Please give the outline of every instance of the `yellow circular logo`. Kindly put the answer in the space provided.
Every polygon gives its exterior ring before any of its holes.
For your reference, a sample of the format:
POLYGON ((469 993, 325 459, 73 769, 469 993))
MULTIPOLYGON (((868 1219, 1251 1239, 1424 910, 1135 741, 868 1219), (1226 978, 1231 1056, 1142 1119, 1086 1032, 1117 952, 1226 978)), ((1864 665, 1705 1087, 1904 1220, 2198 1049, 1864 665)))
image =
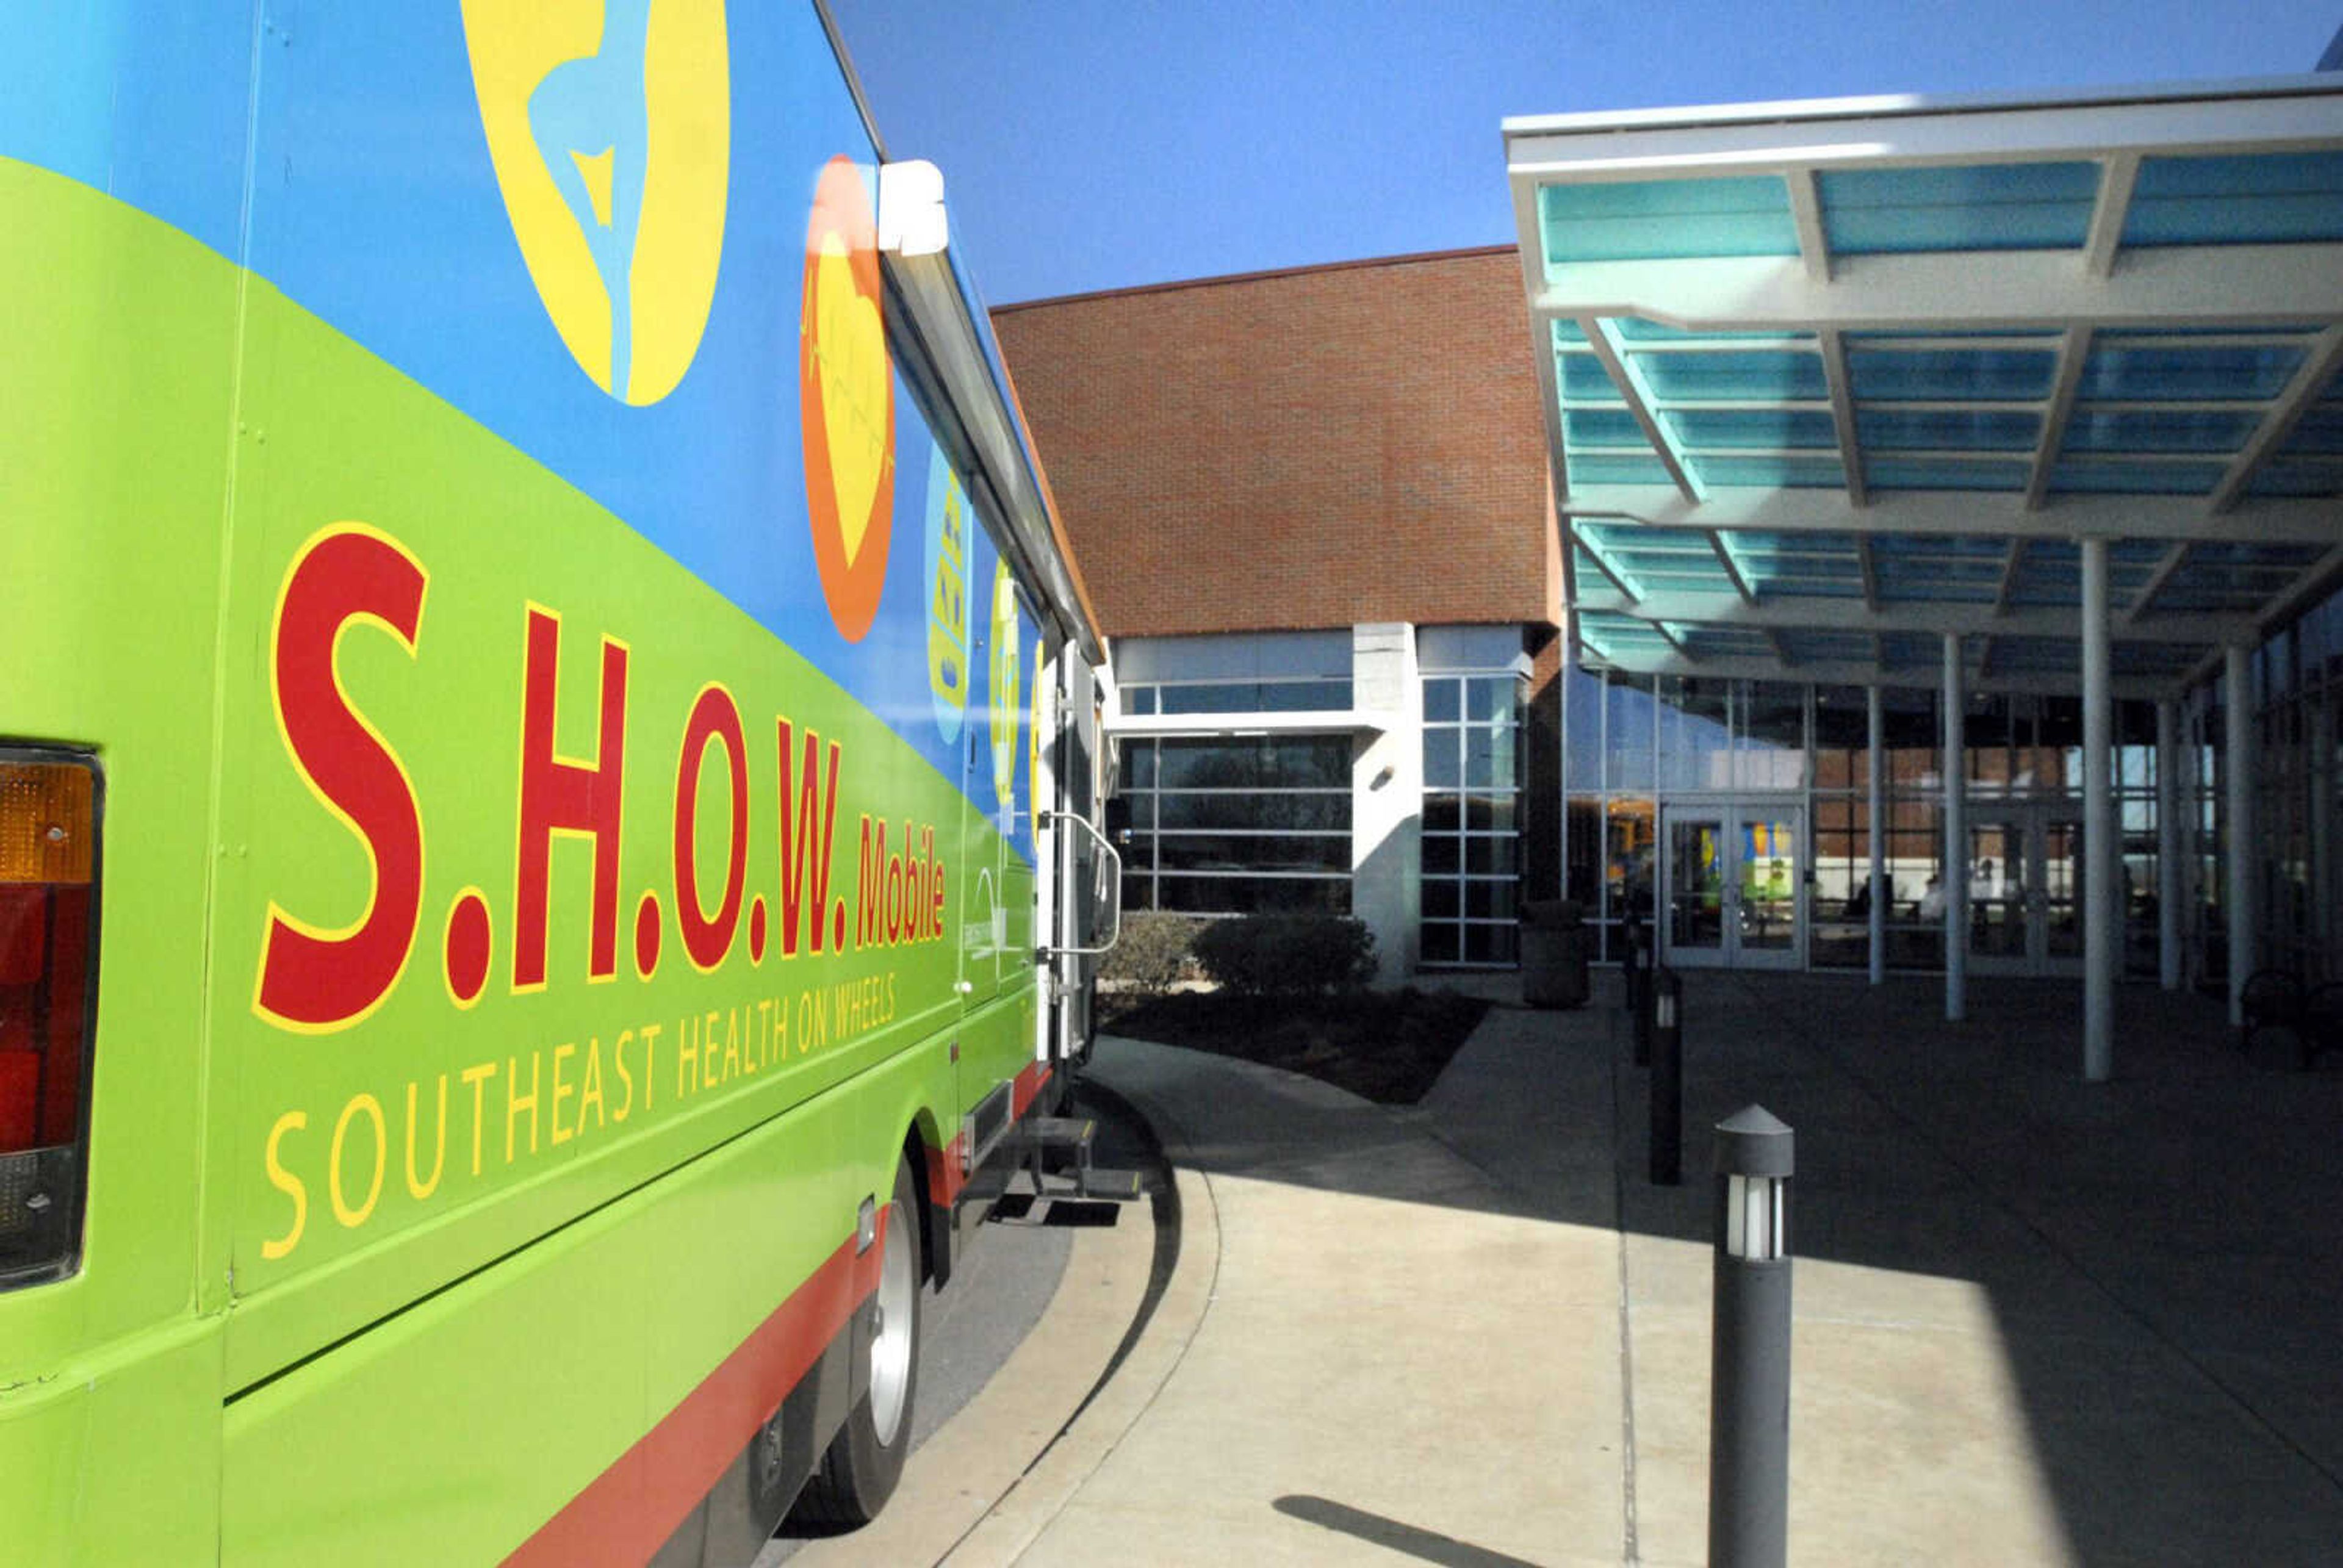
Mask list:
POLYGON ((1041 806, 1041 755, 1042 739, 1049 719, 1050 683, 1045 678, 1045 648, 1038 638, 1031 652, 1031 698, 1028 747, 1028 786, 1033 808, 1038 811, 1041 806))
POLYGON ((729 180, 729 63, 724 0, 463 0, 462 12, 474 82, 491 160, 523 259, 553 325, 579 367, 610 396, 635 406, 654 403, 672 391, 689 369, 708 323, 721 253, 729 180))
POLYGON ((990 715, 995 792, 1004 807, 1012 806, 1019 724, 1021 717, 1018 606, 1014 579, 1005 560, 996 568, 992 603, 993 635, 991 655, 992 705, 990 715))

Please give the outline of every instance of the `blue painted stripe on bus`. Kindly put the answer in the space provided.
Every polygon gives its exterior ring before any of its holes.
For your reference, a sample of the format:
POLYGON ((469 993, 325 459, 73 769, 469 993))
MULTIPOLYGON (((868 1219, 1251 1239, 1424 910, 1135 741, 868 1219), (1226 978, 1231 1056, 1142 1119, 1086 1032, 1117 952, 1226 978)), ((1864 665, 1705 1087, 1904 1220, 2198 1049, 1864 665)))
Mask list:
POLYGON ((232 259, 237 253, 255 31, 253 0, 186 0, 164 7, 136 0, 83 0, 83 4, 16 5, 9 10, 5 53, 0 53, 0 156, 49 169, 137 206, 232 259))
MULTIPOLYGON (((869 167, 876 156, 814 5, 729 6, 730 167, 721 265, 707 326, 689 373, 664 400, 632 407, 607 395, 572 360, 538 296, 516 240, 483 133, 461 7, 304 6, 292 24, 253 25, 251 6, 214 0, 167 8, 101 0, 90 6, 29 8, 0 64, 0 155, 35 163, 117 196, 247 266, 315 314, 593 498, 812 661, 956 780, 970 772, 963 749, 940 731, 930 689, 921 529, 934 443, 903 379, 896 377, 895 493, 890 546, 878 620, 858 644, 838 631, 822 598, 799 457, 799 332, 807 229, 817 176, 838 155, 869 167), (243 238, 246 137, 256 111, 248 238, 243 238), (734 439, 761 420, 770 440, 734 439)), ((997 551, 977 529, 972 614, 986 611, 997 551)), ((970 715, 991 702, 988 663, 977 661, 970 715)), ((1035 622, 1021 613, 1021 669, 1031 665, 1035 622)), ((1019 811, 1013 842, 1031 859, 1030 815, 1019 811)), ((980 780, 971 800, 990 812, 991 788, 980 780)))

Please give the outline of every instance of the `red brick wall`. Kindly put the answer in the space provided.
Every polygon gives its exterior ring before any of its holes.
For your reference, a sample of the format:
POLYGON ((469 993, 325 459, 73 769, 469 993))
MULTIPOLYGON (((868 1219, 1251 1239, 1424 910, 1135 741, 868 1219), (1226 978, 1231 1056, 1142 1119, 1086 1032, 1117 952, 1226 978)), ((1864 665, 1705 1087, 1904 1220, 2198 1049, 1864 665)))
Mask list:
POLYGON ((1551 623, 1560 597, 1549 552, 1544 440, 1518 255, 1511 248, 1338 266, 1041 302, 995 312, 996 332, 1104 631, 1118 636, 1330 628, 1364 621, 1551 623))

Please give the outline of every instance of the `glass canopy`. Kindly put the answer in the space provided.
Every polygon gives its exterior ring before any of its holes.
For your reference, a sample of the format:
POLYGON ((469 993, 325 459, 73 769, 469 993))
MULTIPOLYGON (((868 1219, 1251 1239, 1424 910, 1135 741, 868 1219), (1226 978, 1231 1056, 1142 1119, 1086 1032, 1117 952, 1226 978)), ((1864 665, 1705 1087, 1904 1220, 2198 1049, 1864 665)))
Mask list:
POLYGON ((2343 79, 2332 76, 2076 98, 1872 99, 1512 120, 1504 127, 1567 548, 1573 632, 1589 662, 1640 670, 1861 680, 1936 679, 1949 632, 1983 685, 2065 690, 2078 683, 2082 538, 2106 538, 2115 677, 2124 695, 2171 695, 2343 568, 2343 79))

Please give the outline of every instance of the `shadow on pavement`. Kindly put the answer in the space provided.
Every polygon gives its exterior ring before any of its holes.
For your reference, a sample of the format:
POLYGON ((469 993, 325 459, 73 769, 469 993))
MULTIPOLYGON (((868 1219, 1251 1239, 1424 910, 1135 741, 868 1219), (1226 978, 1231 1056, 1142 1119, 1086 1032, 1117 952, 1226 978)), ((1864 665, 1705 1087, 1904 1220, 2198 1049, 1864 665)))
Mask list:
POLYGON ((1481 1548, 1438 1533, 1421 1529, 1321 1497, 1296 1494, 1278 1498, 1273 1505, 1280 1513, 1421 1561, 1453 1568, 1536 1568, 1524 1559, 1481 1548))
MULTIPOLYGON (((1143 1099, 1172 1109, 1180 1159, 1210 1172, 1622 1231, 1627 1314, 1704 1292, 1713 1189, 1709 1129, 1745 1103, 1761 1103, 1796 1130, 1793 1251, 1815 1268, 1801 1275, 1802 1346, 1809 1306, 1854 1300, 1878 1319, 1822 1328, 1864 1348, 1835 1371, 1851 1397, 1896 1406, 1883 1413, 1810 1401, 1792 1421, 1876 1421, 1884 1444, 1924 1428, 1925 1370, 1930 1331, 1997 1346, 2003 1388, 1962 1396, 2013 1403, 2034 1452, 2007 1461, 2038 1474, 2070 1558, 2084 1563, 2336 1563, 2343 1541, 2343 1073, 2284 1071, 2237 1056, 2218 1002, 2135 986, 2120 990, 2114 1082, 2082 1083, 2079 984, 1973 978, 1966 1022, 1943 1020, 1941 980, 1693 972, 1684 978, 1684 1183, 1669 1189, 1646 1182, 1647 1070, 1633 1066, 1614 974, 1599 975, 1595 1005, 1574 1012, 1495 1011, 1420 1107, 1381 1109, 1283 1074, 1196 1068, 1214 1087, 1142 1082, 1143 1099), (1977 1326, 1911 1319, 1957 1310, 1973 1298, 1977 1326)), ((1281 1511, 1390 1545, 1410 1529, 1319 1499, 1292 1497, 1281 1511)), ((1415 1554, 1438 1562, 1508 1562, 1428 1534, 1415 1554)))

